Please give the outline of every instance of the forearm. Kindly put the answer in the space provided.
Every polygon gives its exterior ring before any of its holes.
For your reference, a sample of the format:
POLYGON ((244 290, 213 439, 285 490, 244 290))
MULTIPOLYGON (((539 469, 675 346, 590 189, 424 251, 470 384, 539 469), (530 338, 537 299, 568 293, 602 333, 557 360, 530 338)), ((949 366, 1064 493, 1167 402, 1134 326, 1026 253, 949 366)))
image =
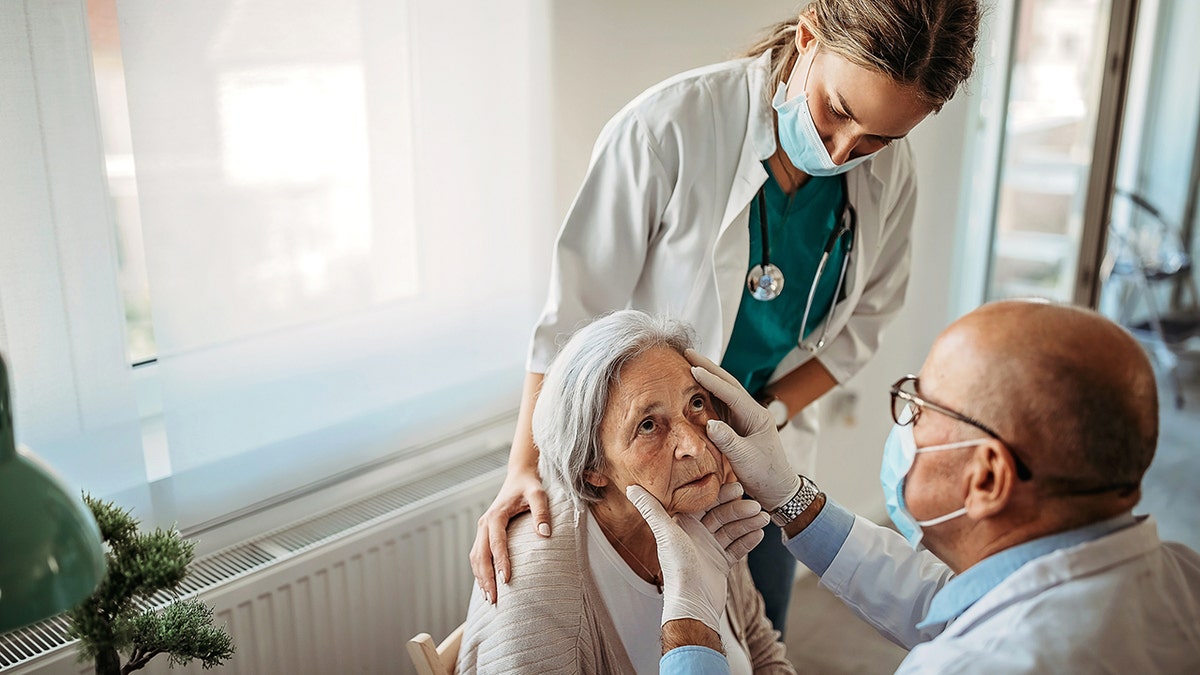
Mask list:
POLYGON ((528 373, 525 379, 516 429, 508 461, 508 469, 510 473, 519 472, 537 472, 539 452, 532 438, 532 418, 533 412, 544 376, 540 373, 528 373))
POLYGON ((759 397, 763 399, 773 397, 785 402, 790 415, 794 415, 808 406, 837 385, 837 381, 817 358, 812 358, 774 382, 764 387, 759 397))
POLYGON ((838 544, 829 525, 836 520, 828 517, 837 510, 831 501, 824 509, 824 514, 799 535, 787 542, 790 552, 821 577, 821 585, 835 594, 861 618, 890 640, 908 649, 939 634, 946 625, 942 623, 926 625, 921 623, 928 613, 933 597, 954 576, 950 568, 927 550, 913 550, 906 540, 894 531, 860 518, 853 518, 845 539, 838 544))
POLYGON ((720 637, 717 632, 700 621, 695 619, 677 619, 666 622, 662 627, 662 649, 663 655, 675 648, 687 645, 694 645, 706 647, 722 653, 723 649, 720 637))

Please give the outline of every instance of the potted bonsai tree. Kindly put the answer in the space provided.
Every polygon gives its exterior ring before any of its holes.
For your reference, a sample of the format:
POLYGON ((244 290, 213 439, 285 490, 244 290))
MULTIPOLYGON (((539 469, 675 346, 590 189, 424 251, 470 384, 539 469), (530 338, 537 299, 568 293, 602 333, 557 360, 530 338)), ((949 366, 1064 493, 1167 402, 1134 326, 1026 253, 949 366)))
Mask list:
POLYGON ((187 575, 187 567, 194 555, 194 543, 183 539, 178 531, 157 529, 153 532, 142 533, 131 513, 112 504, 83 495, 94 515, 107 548, 107 573, 97 590, 69 613, 71 636, 79 639, 79 659, 94 661, 96 675, 123 675, 142 668, 158 654, 167 654, 171 664, 184 665, 197 658, 206 669, 220 665, 234 654, 232 639, 223 628, 212 626, 213 610, 197 599, 178 600, 161 609, 150 608, 145 601, 158 592, 176 590, 187 575))

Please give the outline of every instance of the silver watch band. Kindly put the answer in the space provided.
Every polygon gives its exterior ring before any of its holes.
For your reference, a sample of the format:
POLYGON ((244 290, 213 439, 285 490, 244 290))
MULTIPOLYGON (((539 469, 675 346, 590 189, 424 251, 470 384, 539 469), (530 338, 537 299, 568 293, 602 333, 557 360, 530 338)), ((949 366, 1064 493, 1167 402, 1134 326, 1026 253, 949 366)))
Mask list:
POLYGON ((775 525, 782 527, 791 522, 808 508, 820 493, 817 486, 805 476, 800 475, 801 486, 793 497, 770 513, 770 519, 775 525))

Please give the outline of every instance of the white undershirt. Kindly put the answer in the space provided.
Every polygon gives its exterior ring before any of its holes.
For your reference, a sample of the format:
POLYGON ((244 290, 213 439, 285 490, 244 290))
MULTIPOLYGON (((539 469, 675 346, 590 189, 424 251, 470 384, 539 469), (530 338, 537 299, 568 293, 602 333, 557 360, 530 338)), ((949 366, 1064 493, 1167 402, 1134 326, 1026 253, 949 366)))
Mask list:
MULTIPOLYGON (((588 514, 586 540, 590 570, 636 672, 641 675, 658 673, 661 654, 661 620, 663 608, 663 598, 655 585, 640 578, 621 557, 600 528, 594 516, 588 514)), ((752 665, 742 645, 735 637, 726 612, 722 612, 720 635, 727 657, 732 675, 752 675, 752 665)))

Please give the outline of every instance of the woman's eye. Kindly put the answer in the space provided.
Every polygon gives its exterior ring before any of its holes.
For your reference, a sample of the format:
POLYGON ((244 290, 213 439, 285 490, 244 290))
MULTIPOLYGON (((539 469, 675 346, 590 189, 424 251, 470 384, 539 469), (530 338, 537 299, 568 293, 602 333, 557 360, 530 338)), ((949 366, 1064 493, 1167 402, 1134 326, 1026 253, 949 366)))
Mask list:
POLYGON ((834 116, 840 119, 850 119, 850 116, 834 108, 831 102, 827 102, 827 108, 830 113, 834 116))
POLYGON ((648 434, 652 433, 656 430, 657 426, 653 419, 647 418, 640 423, 638 427, 638 434, 648 434))

